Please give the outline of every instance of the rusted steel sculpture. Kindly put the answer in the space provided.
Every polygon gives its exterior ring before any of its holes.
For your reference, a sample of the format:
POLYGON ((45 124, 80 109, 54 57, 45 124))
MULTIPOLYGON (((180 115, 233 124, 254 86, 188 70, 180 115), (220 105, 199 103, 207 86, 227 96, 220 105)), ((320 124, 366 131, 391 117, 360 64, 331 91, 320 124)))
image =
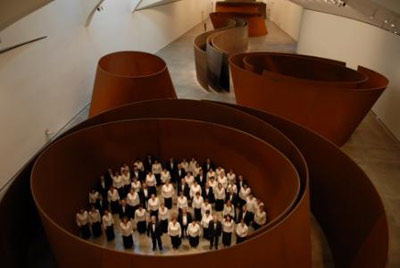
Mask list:
POLYGON ((266 28, 265 18, 260 13, 254 14, 245 13, 229 12, 213 12, 215 13, 210 13, 210 18, 214 28, 217 29, 220 27, 220 21, 225 19, 236 18, 240 18, 244 20, 248 23, 248 36, 251 37, 255 37, 262 36, 268 34, 267 27, 266 28))
POLYGON ((238 13, 257 14, 261 14, 265 20, 266 18, 266 3, 262 2, 250 1, 218 1, 220 2, 216 2, 216 12, 238 13))
POLYGON ((106 55, 99 60, 94 86, 90 111, 90 117, 117 106, 133 102, 158 98, 176 98, 176 94, 172 82, 166 63, 162 59, 155 55, 143 52, 126 51, 124 52, 118 52, 106 55))
POLYGON ((345 63, 309 56, 290 54, 261 52, 263 53, 246 53, 238 54, 229 59, 232 73, 232 77, 237 103, 243 105, 263 110, 291 120, 315 131, 339 146, 345 143, 382 93, 388 84, 388 80, 382 75, 360 66, 357 71, 345 67, 345 63))

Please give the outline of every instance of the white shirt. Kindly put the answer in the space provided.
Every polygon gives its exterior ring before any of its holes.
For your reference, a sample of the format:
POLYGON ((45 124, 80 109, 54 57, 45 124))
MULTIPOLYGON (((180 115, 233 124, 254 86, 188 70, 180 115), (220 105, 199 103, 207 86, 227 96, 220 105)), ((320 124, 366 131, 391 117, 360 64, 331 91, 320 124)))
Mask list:
POLYGON ((160 220, 168 220, 169 218, 169 209, 165 207, 163 208, 165 209, 161 208, 160 208, 158 212, 158 216, 160 220))
POLYGON ((233 173, 228 173, 227 175, 228 183, 235 183, 236 181, 236 175, 233 173))
POLYGON ((214 191, 214 193, 215 199, 222 200, 224 200, 226 196, 225 191, 225 189, 223 188, 219 188, 217 187, 214 191))
POLYGON ((96 191, 95 193, 89 192, 89 204, 95 204, 100 197, 100 194, 96 191))
POLYGON ((216 189, 218 184, 216 180, 214 179, 215 180, 210 180, 209 182, 209 186, 215 190, 216 189))
POLYGON ((84 225, 88 224, 89 219, 88 217, 88 213, 89 212, 85 211, 81 214, 82 213, 77 213, 76 216, 76 222, 79 228, 80 227, 84 225))
POLYGON ((156 184, 156 179, 154 174, 150 175, 149 173, 147 176, 146 174, 146 182, 149 187, 156 186, 157 182, 156 184))
POLYGON ((258 211, 255 214, 254 220, 257 224, 262 226, 263 225, 265 224, 267 220, 267 216, 265 211, 256 210, 258 211))
POLYGON ((246 205, 248 212, 255 213, 257 209, 258 203, 257 205, 257 200, 254 196, 253 198, 248 197, 246 200, 246 205))
POLYGON ((122 187, 123 185, 122 176, 113 176, 113 187, 117 188, 118 189, 122 187))
POLYGON ((117 201, 121 198, 120 197, 118 192, 115 188, 113 191, 109 190, 108 193, 108 200, 109 202, 114 201, 112 202, 117 201))
POLYGON ((187 172, 191 171, 189 169, 189 163, 186 161, 182 162, 181 163, 181 167, 187 172))
POLYGON ((174 194, 174 188, 172 184, 164 184, 162 187, 162 194, 163 198, 172 198, 174 194))
POLYGON ((89 214, 89 221, 91 224, 96 223, 101 221, 101 218, 99 210, 96 209, 95 211, 90 211, 89 214))
POLYGON ((127 174, 123 174, 121 175, 122 179, 122 184, 125 185, 130 185, 131 183, 131 179, 129 171, 127 174))
POLYGON ((162 165, 159 163, 154 163, 152 166, 152 172, 155 174, 161 174, 162 170, 162 165))
POLYGON ((153 198, 155 199, 150 198, 148 201, 148 210, 151 211, 155 211, 159 209, 160 205, 160 201, 158 197, 153 198))
POLYGON ((120 223, 120 227, 122 235, 126 237, 127 236, 128 236, 132 235, 133 231, 132 225, 130 221, 129 220, 126 224, 123 222, 120 223))
POLYGON ((202 208, 202 203, 203 205, 204 200, 202 196, 197 197, 196 195, 193 199, 193 200, 192 204, 193 208, 200 209, 202 208))
POLYGON ((132 182, 131 184, 131 188, 133 188, 136 192, 140 192, 141 188, 141 182, 137 180, 136 182, 132 182))
POLYGON ((199 184, 195 185, 197 184, 193 184, 190 188, 190 196, 193 198, 197 192, 200 192, 201 195, 202 191, 200 184, 199 186, 199 184))
POLYGON ((146 219, 146 210, 144 209, 137 209, 135 212, 135 220, 138 222, 145 221, 146 219))
POLYGON ((133 207, 138 206, 140 202, 140 198, 137 192, 132 193, 134 194, 128 193, 126 201, 128 205, 133 207))
POLYGON ((189 170, 194 173, 196 169, 197 161, 195 160, 191 160, 189 163, 189 170))
POLYGON ((222 175, 224 172, 225 174, 225 170, 222 168, 217 168, 215 171, 215 172, 218 177, 222 175))
POLYGON ((211 177, 213 177, 215 178, 216 174, 215 171, 211 170, 210 169, 207 173, 207 177, 206 175, 208 181, 211 177))
POLYGON ((112 214, 110 213, 107 215, 103 215, 102 220, 103 224, 103 228, 106 229, 106 227, 112 226, 114 224, 114 220, 112 214))
POLYGON ((243 224, 243 227, 241 223, 239 223, 236 227, 236 233, 238 236, 244 238, 242 237, 247 237, 248 232, 248 228, 246 224, 243 224))
POLYGON ((199 237, 201 234, 201 230, 200 225, 196 223, 197 224, 193 223, 190 223, 188 226, 187 230, 187 234, 191 237, 199 237))
POLYGON ((170 222, 168 226, 168 235, 171 236, 177 236, 181 237, 181 227, 179 223, 180 222, 175 222, 175 225, 174 222, 170 222))
POLYGON ((226 176, 219 176, 218 179, 218 183, 222 184, 223 188, 226 189, 228 184, 228 180, 226 176))
POLYGON ((138 161, 134 163, 134 165, 138 170, 143 171, 144 171, 144 167, 143 162, 139 161, 138 161))
POLYGON ((230 221, 224 220, 222 226, 223 224, 222 229, 223 227, 223 232, 228 233, 232 233, 234 228, 234 221, 231 219, 230 221))
POLYGON ((232 216, 230 217, 232 218, 234 217, 235 209, 233 205, 228 206, 226 203, 224 206, 223 213, 223 215, 224 217, 228 215, 232 216))
POLYGON ((193 175, 186 175, 185 178, 186 183, 189 185, 190 188, 193 184, 195 179, 193 175))
POLYGON ((207 217, 207 214, 204 214, 202 218, 201 223, 203 227, 204 228, 208 228, 209 226, 210 221, 214 220, 213 219, 212 214, 211 216, 211 212, 207 217))
POLYGON ((188 206, 188 202, 186 196, 179 196, 177 199, 177 204, 178 208, 183 209, 183 208, 187 208, 188 206))
POLYGON ((249 188, 248 186, 246 190, 244 187, 242 187, 239 192, 239 196, 242 200, 246 200, 248 196, 251 192, 250 186, 249 188))
POLYGON ((171 179, 170 172, 166 170, 167 171, 162 171, 161 174, 161 179, 162 183, 167 183, 165 182, 171 179))
POLYGON ((201 207, 201 211, 202 215, 205 215, 205 213, 208 209, 210 212, 211 215, 212 213, 212 207, 210 203, 206 204, 207 203, 203 203, 201 207))
POLYGON ((236 184, 228 184, 227 188, 227 192, 230 192, 230 190, 233 190, 233 193, 237 194, 238 192, 238 190, 236 184))

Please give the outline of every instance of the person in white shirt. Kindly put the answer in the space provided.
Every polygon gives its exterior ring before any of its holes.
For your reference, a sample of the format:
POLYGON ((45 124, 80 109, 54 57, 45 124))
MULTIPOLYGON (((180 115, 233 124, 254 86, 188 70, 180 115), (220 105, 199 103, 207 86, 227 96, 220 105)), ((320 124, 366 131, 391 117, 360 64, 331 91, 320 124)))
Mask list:
POLYGON ((228 180, 228 184, 232 183, 235 184, 236 184, 236 175, 231 168, 230 170, 227 175, 226 174, 228 180))
POLYGON ((173 247, 173 249, 178 249, 181 243, 181 237, 182 233, 180 224, 177 221, 176 217, 173 217, 171 221, 168 226, 168 235, 169 235, 171 239, 171 243, 173 247))
POLYGON ((137 225, 137 229, 140 235, 141 234, 145 234, 146 232, 146 210, 141 206, 143 205, 139 205, 139 207, 136 211, 135 214, 135 218, 137 225))
POLYGON ((164 203, 167 208, 170 209, 172 208, 172 201, 175 191, 173 186, 168 179, 165 183, 161 188, 161 194, 164 199, 164 203))
POLYGON ((189 225, 187 229, 187 235, 189 239, 189 243, 192 248, 197 248, 199 244, 199 239, 201 235, 201 228, 196 219, 194 219, 189 225))
POLYGON ((248 233, 248 227, 245 223, 243 218, 238 225, 236 227, 236 244, 238 244, 246 240, 248 233))
POLYGON ((158 218, 158 211, 160 206, 160 202, 159 198, 152 194, 150 199, 148 201, 148 210, 150 214, 150 216, 156 216, 154 217, 158 218))
POLYGON ((204 203, 202 205, 201 210, 202 216, 203 218, 206 212, 207 211, 209 211, 212 215, 212 205, 210 204, 208 199, 206 199, 208 198, 204 199, 204 203))
POLYGON ((133 219, 135 215, 135 213, 139 206, 140 202, 140 198, 138 193, 132 188, 128 194, 126 200, 128 207, 128 215, 130 219, 133 219))
POLYGON ((198 191, 201 195, 202 192, 202 189, 200 185, 196 182, 198 181, 194 181, 191 187, 190 188, 190 198, 191 196, 192 200, 198 191))
POLYGON ((171 175, 169 171, 168 171, 165 167, 161 173, 161 183, 165 184, 166 182, 171 180, 171 175))
POLYGON ((199 175, 202 170, 202 168, 197 162, 196 165, 193 171, 193 175, 196 177, 199 175))
POLYGON ((144 167, 143 162, 139 159, 137 159, 134 164, 134 167, 138 169, 138 170, 142 172, 144 171, 144 167))
POLYGON ((217 177, 221 176, 223 172, 224 174, 225 172, 225 170, 221 167, 219 166, 215 171, 217 177))
POLYGON ((131 188, 135 190, 135 191, 139 193, 141 190, 141 183, 138 179, 137 177, 134 177, 131 184, 131 188))
POLYGON ((132 236, 133 232, 132 224, 129 220, 128 217, 124 217, 121 223, 120 222, 120 227, 123 240, 123 244, 125 249, 132 248, 133 244, 133 240, 132 236))
POLYGON ((89 238, 91 234, 90 232, 89 223, 88 212, 83 209, 79 209, 81 210, 76 214, 76 223, 79 228, 80 228, 81 234, 84 239, 88 239, 89 238))
POLYGON ((107 241, 109 241, 113 240, 115 236, 114 231, 114 226, 113 228, 114 220, 112 214, 106 209, 102 218, 103 229, 105 230, 107 241))
POLYGON ((222 211, 223 211, 226 195, 225 190, 223 187, 224 186, 220 183, 219 183, 217 188, 214 191, 215 200, 216 200, 215 210, 219 212, 222 211))
POLYGON ((222 184, 223 188, 226 189, 228 184, 228 180, 225 174, 225 172, 221 172, 220 176, 218 176, 217 182, 221 184, 222 184))
POLYGON ((189 168, 189 164, 186 159, 187 158, 183 158, 182 162, 180 163, 181 167, 186 171, 184 172, 188 172, 190 171, 189 168))
POLYGON ((239 193, 239 199, 240 207, 241 207, 246 204, 247 200, 247 197, 250 195, 251 191, 250 186, 249 188, 247 184, 243 184, 243 185, 240 190, 239 193))
POLYGON ((231 191, 235 194, 239 193, 238 192, 237 185, 235 183, 231 182, 230 182, 227 187, 227 192, 230 192, 231 191))
POLYGON ((255 212, 256 213, 258 205, 257 204, 257 199, 251 194, 249 194, 246 200, 246 204, 247 210, 250 215, 251 222, 252 220, 253 222, 254 216, 255 212))
POLYGON ((193 184, 195 180, 195 179, 192 173, 190 172, 188 172, 185 177, 185 180, 189 187, 191 187, 193 184))
POLYGON ((130 168, 126 169, 127 168, 123 169, 121 177, 122 177, 123 190, 123 194, 122 198, 125 198, 129 191, 131 187, 131 178, 129 170, 129 169, 130 168))
POLYGON ((152 172, 155 176, 157 183, 157 185, 161 185, 161 179, 162 167, 161 163, 157 160, 156 159, 152 165, 152 172))
POLYGON ((256 231, 257 230, 262 227, 262 226, 266 224, 267 220, 267 215, 264 209, 264 205, 261 205, 257 210, 254 217, 253 227, 256 231))
POLYGON ((203 216, 201 222, 201 224, 203 228, 203 236, 204 238, 209 240, 210 239, 209 232, 209 222, 213 220, 213 216, 211 215, 210 210, 207 210, 203 216))
POLYGON ((215 179, 214 177, 210 177, 210 180, 208 181, 209 185, 213 190, 214 191, 215 191, 216 187, 217 189, 218 183, 215 179))
POLYGON ((102 232, 101 225, 101 218, 99 210, 94 206, 92 206, 90 211, 89 212, 89 222, 91 226, 93 235, 94 237, 98 237, 101 236, 102 232))
POLYGON ((98 209, 100 209, 100 204, 101 196, 99 192, 95 189, 93 188, 89 193, 89 205, 92 206, 92 205, 94 206, 98 209))
POLYGON ((225 247, 229 247, 231 244, 232 233, 234 229, 234 222, 230 216, 231 215, 227 215, 224 220, 222 224, 223 225, 222 227, 223 231, 222 238, 223 244, 225 247))
POLYGON ((123 184, 122 177, 117 170, 112 178, 113 180, 113 186, 118 192, 121 197, 123 194, 123 184))
POLYGON ((211 179, 211 177, 215 177, 216 175, 215 171, 212 169, 211 169, 207 172, 206 176, 207 180, 211 179))
POLYGON ((186 196, 183 195, 183 192, 180 192, 180 194, 178 198, 177 197, 177 202, 178 212, 181 213, 182 211, 182 209, 187 209, 188 207, 188 201, 186 197, 186 196))
POLYGON ((146 176, 146 180, 145 180, 149 190, 150 195, 153 194, 157 195, 157 191, 156 189, 157 185, 157 181, 155 176, 152 172, 148 172, 148 174, 146 176))
POLYGON ((194 197, 192 202, 192 206, 194 210, 194 217, 196 221, 201 221, 202 215, 202 206, 204 201, 202 196, 201 196, 200 192, 196 192, 195 197, 194 197))
POLYGON ((158 214, 158 216, 162 232, 165 233, 167 233, 168 229, 169 215, 169 209, 163 204, 161 204, 160 207, 158 214))
POLYGON ((112 214, 116 214, 119 213, 119 204, 120 196, 117 190, 112 186, 111 186, 109 191, 108 192, 108 202, 110 203, 111 211, 112 214))
POLYGON ((235 218, 235 209, 234 204, 233 206, 231 200, 229 200, 225 203, 223 211, 223 217, 230 216, 231 219, 235 218))
POLYGON ((189 163, 189 171, 193 173, 195 173, 196 169, 197 162, 195 158, 192 158, 189 163))

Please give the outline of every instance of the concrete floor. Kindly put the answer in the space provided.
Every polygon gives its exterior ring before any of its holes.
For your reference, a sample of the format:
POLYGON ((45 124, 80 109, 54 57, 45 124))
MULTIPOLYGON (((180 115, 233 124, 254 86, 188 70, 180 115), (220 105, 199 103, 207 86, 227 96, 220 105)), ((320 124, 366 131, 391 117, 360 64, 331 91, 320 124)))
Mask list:
MULTIPOLYGON (((342 148, 367 174, 377 189, 383 200, 388 215, 390 232, 389 261, 387 267, 400 267, 400 145, 383 126, 371 111, 363 121, 350 139, 342 148)), ((192 42, 195 36, 205 30, 199 25, 157 53, 166 61, 170 72, 179 98, 196 99, 203 99, 234 103, 235 99, 233 93, 217 93, 205 91, 198 83, 196 79, 192 42)), ((296 52, 296 42, 271 22, 267 22, 269 33, 266 37, 250 38, 249 50, 256 51, 296 52)), ((316 220, 312 217, 312 249, 313 267, 333 267, 331 254, 323 234, 316 220)), ((75 118, 67 128, 82 121, 87 118, 88 109, 85 109, 75 118)), ((142 253, 153 254, 150 249, 151 242, 146 238, 142 237, 143 249, 142 253)), ((179 254, 186 253, 189 247, 185 241, 182 248, 178 251, 169 253, 179 254)), ((204 241, 197 251, 208 250, 204 241)), ((166 235, 163 241, 166 245, 170 245, 166 235)), ((212 28, 208 21, 208 29, 212 28)))

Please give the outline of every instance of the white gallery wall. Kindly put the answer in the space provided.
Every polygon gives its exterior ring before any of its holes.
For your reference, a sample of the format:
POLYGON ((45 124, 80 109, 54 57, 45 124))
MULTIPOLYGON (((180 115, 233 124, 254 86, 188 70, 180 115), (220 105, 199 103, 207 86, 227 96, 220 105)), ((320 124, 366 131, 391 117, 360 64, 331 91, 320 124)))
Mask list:
POLYGON ((86 7, 95 5, 99 0, 56 0, 0 32, 0 49, 44 35, 49 38, 0 55, 0 124, 2 131, 0 131, 0 189, 46 142, 45 129, 56 132, 60 129, 90 102, 91 94, 97 62, 102 55, 118 50, 138 50, 154 53, 183 34, 196 25, 212 10, 212 0, 185 0, 167 5, 131 13, 131 0, 104 0, 102 12, 96 12, 89 27, 84 27, 89 11, 86 7))
POLYGON ((327 14, 308 10, 304 10, 301 30, 298 41, 297 53, 319 56, 343 61, 347 63, 348 67, 356 69, 358 65, 365 66, 383 74, 388 78, 390 82, 389 86, 373 108, 377 116, 396 137, 400 141, 400 36, 394 34, 371 25, 342 17, 327 14))

